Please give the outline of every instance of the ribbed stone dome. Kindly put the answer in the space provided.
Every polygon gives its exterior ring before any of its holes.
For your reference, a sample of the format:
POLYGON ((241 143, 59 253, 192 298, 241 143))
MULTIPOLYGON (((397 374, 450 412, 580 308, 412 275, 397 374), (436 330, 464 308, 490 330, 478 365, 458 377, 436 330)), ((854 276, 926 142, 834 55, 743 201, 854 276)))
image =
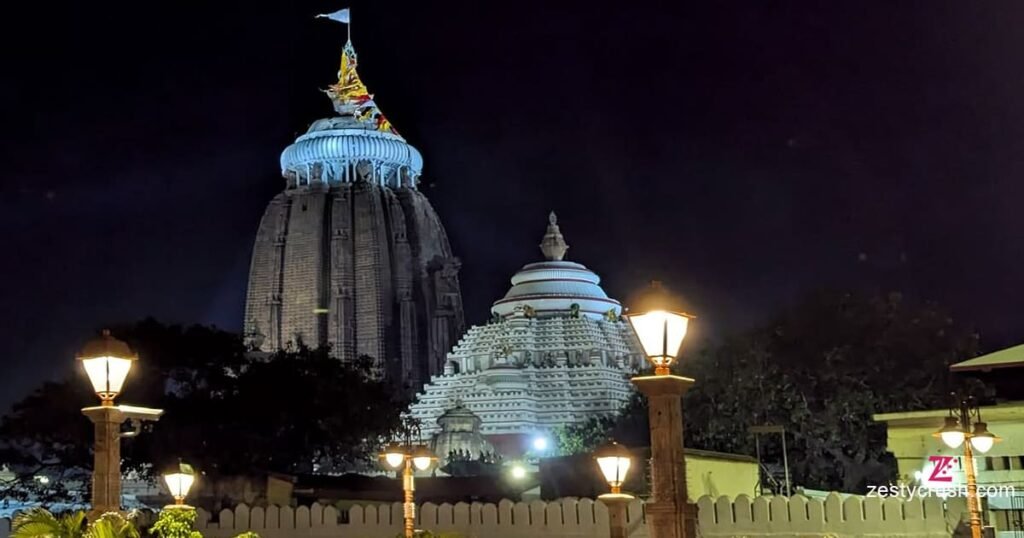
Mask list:
POLYGON ((610 313, 617 317, 621 314, 621 304, 608 296, 600 286, 600 277, 581 264, 562 260, 569 247, 560 232, 555 214, 551 213, 547 232, 540 245, 548 261, 527 264, 511 278, 512 287, 503 298, 493 304, 492 311, 503 317, 511 316, 518 311, 528 316, 545 316, 570 314, 578 308, 580 315, 595 318, 607 317, 610 313))

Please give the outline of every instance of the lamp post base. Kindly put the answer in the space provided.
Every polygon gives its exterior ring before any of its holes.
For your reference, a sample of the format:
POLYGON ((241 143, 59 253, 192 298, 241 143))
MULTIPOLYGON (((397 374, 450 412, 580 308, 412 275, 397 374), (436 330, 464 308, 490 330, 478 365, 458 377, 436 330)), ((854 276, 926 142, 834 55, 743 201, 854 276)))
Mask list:
POLYGON ((631 495, 618 493, 601 494, 597 499, 608 507, 609 517, 609 522, 610 538, 628 538, 627 515, 628 505, 636 498, 631 495))
POLYGON ((686 538, 687 496, 683 442, 683 420, 682 397, 694 382, 692 378, 670 375, 637 376, 631 380, 648 399, 651 442, 651 485, 652 497, 645 508, 651 538, 686 538))

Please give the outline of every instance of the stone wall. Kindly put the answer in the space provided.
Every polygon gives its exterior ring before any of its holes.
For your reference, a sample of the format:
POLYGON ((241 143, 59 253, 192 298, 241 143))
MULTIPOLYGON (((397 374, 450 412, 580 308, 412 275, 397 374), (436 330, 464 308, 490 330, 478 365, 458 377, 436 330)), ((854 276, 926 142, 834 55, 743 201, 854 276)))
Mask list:
POLYGON ((733 501, 726 497, 713 498, 705 496, 698 500, 698 525, 702 537, 727 536, 831 536, 835 537, 880 536, 950 537, 963 509, 963 502, 951 501, 947 510, 942 499, 935 497, 909 499, 851 496, 844 499, 835 493, 824 499, 810 499, 797 495, 788 499, 783 496, 750 498, 742 494, 733 501))
MULTIPOLYGON (((913 499, 842 497, 834 494, 825 499, 762 497, 751 499, 742 495, 735 499, 703 497, 698 500, 698 537, 817 537, 902 536, 926 538, 950 537, 962 513, 962 500, 953 501, 946 507, 940 498, 913 499)), ((557 538, 608 538, 608 511, 602 503, 583 499, 552 502, 478 504, 435 505, 428 503, 419 507, 417 528, 444 533, 455 533, 465 538, 557 538)), ((253 531, 266 538, 393 538, 403 530, 401 504, 355 506, 344 512, 315 504, 310 507, 250 507, 241 505, 232 510, 223 510, 215 517, 201 510, 197 527, 208 538, 231 538, 242 532, 253 531)), ((642 502, 636 501, 628 509, 629 538, 647 538, 642 502)), ((0 520, 0 537, 9 536, 9 520, 0 520)))
MULTIPOLYGON (((574 537, 591 537, 600 538, 608 536, 608 513, 603 504, 586 499, 578 501, 515 503, 504 501, 498 504, 425 504, 419 507, 417 527, 437 532, 451 532, 467 538, 574 537)), ((216 522, 204 520, 210 515, 201 513, 199 529, 207 538, 229 538, 248 530, 259 533, 262 538, 334 537, 371 538, 393 538, 402 532, 402 506, 396 505, 356 506, 341 514, 332 507, 311 506, 293 509, 272 507, 265 509, 240 506, 233 511, 221 510, 216 522)), ((631 538, 646 538, 647 534, 642 523, 642 506, 638 501, 630 509, 631 538)))

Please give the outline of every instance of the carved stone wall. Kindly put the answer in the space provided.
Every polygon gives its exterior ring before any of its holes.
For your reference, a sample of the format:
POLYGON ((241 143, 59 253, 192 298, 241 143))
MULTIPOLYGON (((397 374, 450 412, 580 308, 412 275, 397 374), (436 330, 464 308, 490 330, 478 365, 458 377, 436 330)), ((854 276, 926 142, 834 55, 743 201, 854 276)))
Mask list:
POLYGON ((367 355, 376 359, 380 373, 403 381, 412 390, 417 390, 430 376, 442 372, 445 355, 465 328, 458 274, 459 262, 452 254, 445 230, 426 197, 414 188, 391 188, 362 181, 326 187, 322 184, 288 190, 272 199, 259 226, 253 252, 245 316, 245 331, 249 344, 268 352, 304 344, 311 347, 331 345, 332 353, 344 361, 367 355))

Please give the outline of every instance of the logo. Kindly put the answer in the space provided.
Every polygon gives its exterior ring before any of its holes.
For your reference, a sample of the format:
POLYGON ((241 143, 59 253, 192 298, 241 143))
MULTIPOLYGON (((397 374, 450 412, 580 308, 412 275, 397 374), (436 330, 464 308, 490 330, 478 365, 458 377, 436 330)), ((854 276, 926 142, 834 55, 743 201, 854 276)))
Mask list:
POLYGON ((928 480, 934 482, 953 482, 952 473, 954 469, 954 462, 957 458, 950 456, 929 456, 928 461, 934 464, 934 466, 928 480))

